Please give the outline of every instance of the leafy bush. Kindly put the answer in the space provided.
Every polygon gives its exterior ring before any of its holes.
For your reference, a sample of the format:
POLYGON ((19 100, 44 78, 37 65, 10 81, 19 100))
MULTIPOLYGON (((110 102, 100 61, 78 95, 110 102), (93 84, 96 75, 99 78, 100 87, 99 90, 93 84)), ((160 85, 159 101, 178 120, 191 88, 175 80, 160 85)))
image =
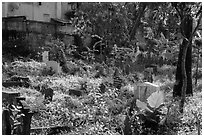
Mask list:
MULTIPOLYGON (((19 61, 15 61, 11 70, 15 70, 19 74, 25 75, 23 72, 30 76, 34 88, 23 88, 21 87, 14 90, 21 91, 21 95, 26 96, 26 101, 33 109, 39 112, 32 117, 32 122, 31 127, 42 127, 62 125, 75 127, 69 132, 55 133, 58 134, 90 134, 125 134, 124 128, 125 124, 129 124, 131 130, 131 134, 185 134, 184 130, 190 134, 191 130, 196 131, 196 127, 201 124, 201 120, 195 120, 200 118, 201 114, 201 110, 199 109, 195 110, 190 114, 181 115, 178 110, 179 106, 178 101, 171 101, 173 97, 170 97, 171 92, 165 92, 167 88, 172 88, 172 83, 169 79, 163 78, 164 82, 162 83, 158 79, 155 83, 161 86, 161 91, 153 93, 147 100, 147 102, 142 102, 138 100, 135 102, 136 108, 132 115, 127 118, 126 113, 129 107, 129 105, 134 95, 134 91, 131 84, 139 81, 133 75, 126 76, 120 75, 124 80, 126 85, 119 91, 113 87, 113 72, 104 77, 94 78, 96 71, 97 71, 95 65, 88 65, 80 61, 73 61, 75 67, 86 67, 90 71, 89 74, 84 73, 80 70, 78 74, 72 75, 66 74, 41 76, 45 64, 32 61, 27 62, 19 61), (54 92, 53 101, 46 104, 44 101, 44 96, 36 89, 42 85, 47 85, 53 89, 54 92), (83 89, 86 94, 79 97, 69 95, 69 89, 81 89, 81 87, 85 87, 83 89), (102 83, 106 86, 103 93, 99 90, 102 83), (168 98, 163 99, 162 92, 168 93, 168 98), (182 122, 186 124, 182 126, 182 122), (194 122, 197 124, 189 124, 194 122), (189 130, 184 128, 189 127, 189 130)), ((195 99, 188 98, 187 101, 195 102, 185 105, 187 111, 190 107, 192 111, 196 103, 197 103, 200 108, 200 102, 195 99)), ((34 134, 48 134, 47 130, 39 133, 31 133, 34 134)), ((137 74, 139 78, 141 73, 137 74)), ((201 96, 197 96, 196 97, 201 98, 201 96)))
POLYGON ((26 57, 34 54, 38 54, 36 53, 35 53, 31 46, 32 45, 29 45, 27 40, 23 39, 16 39, 8 41, 3 41, 2 48, 3 53, 2 54, 4 55, 11 54, 13 59, 17 57, 26 57))
POLYGON ((9 69, 9 71, 10 71, 16 74, 16 75, 25 76, 32 75, 34 76, 41 75, 42 72, 46 65, 45 63, 39 62, 33 60, 25 62, 18 60, 19 61, 15 61, 11 63, 7 69, 9 69))
POLYGON ((43 76, 50 76, 48 75, 53 76, 51 75, 55 74, 55 71, 50 67, 51 68, 44 67, 41 73, 43 76))
POLYGON ((143 132, 149 128, 152 129, 149 131, 157 132, 159 127, 159 124, 163 124, 162 121, 163 120, 162 118, 164 114, 162 113, 161 109, 164 105, 164 96, 162 92, 155 92, 154 94, 153 92, 147 100, 147 103, 142 102, 138 100, 136 101, 136 105, 139 109, 138 118, 142 121, 141 125, 142 125, 144 131, 143 132))

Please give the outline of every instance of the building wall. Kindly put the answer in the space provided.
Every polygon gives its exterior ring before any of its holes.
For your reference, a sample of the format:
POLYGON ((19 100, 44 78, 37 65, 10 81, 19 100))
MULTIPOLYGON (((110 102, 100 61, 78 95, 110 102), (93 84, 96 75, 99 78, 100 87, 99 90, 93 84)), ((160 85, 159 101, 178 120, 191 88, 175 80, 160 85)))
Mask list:
POLYGON ((68 2, 30 2, 3 2, 2 5, 2 15, 3 17, 16 16, 26 16, 28 20, 32 20, 49 22, 50 20, 50 18, 54 18, 65 19, 64 13, 68 10, 72 9, 71 8, 71 7, 68 3, 68 2))
POLYGON ((6 3, 4 2, 2 2, 2 17, 6 17, 6 15, 7 9, 6 11, 7 7, 6 9, 6 3))
POLYGON ((68 11, 71 11, 71 4, 67 2, 61 2, 61 17, 62 19, 66 19, 65 13, 68 11))
POLYGON ((41 47, 46 47, 46 39, 47 35, 52 36, 50 37, 58 38, 62 39, 65 43, 68 46, 71 42, 72 43, 70 39, 72 38, 71 34, 73 33, 74 28, 71 24, 67 24, 63 26, 50 22, 50 18, 66 19, 64 15, 67 11, 67 10, 71 10, 71 6, 68 3, 64 2, 41 2, 39 5, 39 2, 3 2, 2 5, 2 17, 22 16, 26 16, 26 21, 22 19, 16 18, 3 18, 2 21, 2 28, 3 32, 2 33, 4 37, 3 40, 6 41, 18 39, 21 39, 20 34, 24 34, 26 37, 27 42, 28 40, 28 45, 32 45, 30 46, 37 51, 41 51, 41 47), (39 22, 39 21, 43 21, 44 22, 39 22))
MULTIPOLYGON (((50 20, 50 18, 57 18, 57 8, 57 3, 51 2, 43 2, 41 3, 42 5, 37 4, 39 3, 34 3, 34 20, 43 21, 49 22, 50 20)), ((60 9, 58 9, 58 10, 62 10, 60 9)))

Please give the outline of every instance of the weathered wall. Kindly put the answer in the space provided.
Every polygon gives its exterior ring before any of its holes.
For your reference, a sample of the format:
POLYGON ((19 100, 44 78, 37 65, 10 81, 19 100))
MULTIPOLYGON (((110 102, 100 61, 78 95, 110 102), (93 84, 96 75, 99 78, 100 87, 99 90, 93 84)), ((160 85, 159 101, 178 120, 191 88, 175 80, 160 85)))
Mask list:
POLYGON ((65 13, 68 11, 71 11, 71 4, 70 4, 67 2, 62 2, 61 5, 61 17, 62 19, 66 19, 65 13))
POLYGON ((5 45, 5 43, 10 42, 10 44, 21 41, 21 42, 17 44, 23 44, 34 50, 35 53, 40 52, 42 52, 44 48, 45 50, 47 43, 45 43, 51 39, 49 38, 59 38, 64 41, 65 44, 68 45, 72 43, 73 39, 71 35, 73 29, 74 29, 71 25, 67 24, 67 26, 60 26, 59 24, 44 22, 26 20, 25 17, 20 17, 16 18, 12 17, 2 18, 2 34, 3 45, 4 49, 12 45, 5 45), (68 29, 63 29, 63 28, 67 28, 68 29))
POLYGON ((30 20, 40 21, 49 22, 51 18, 54 18, 65 19, 65 18, 64 14, 69 10, 71 10, 71 5, 67 2, 3 2, 2 5, 2 15, 3 17, 18 16, 26 16, 27 19, 30 20))

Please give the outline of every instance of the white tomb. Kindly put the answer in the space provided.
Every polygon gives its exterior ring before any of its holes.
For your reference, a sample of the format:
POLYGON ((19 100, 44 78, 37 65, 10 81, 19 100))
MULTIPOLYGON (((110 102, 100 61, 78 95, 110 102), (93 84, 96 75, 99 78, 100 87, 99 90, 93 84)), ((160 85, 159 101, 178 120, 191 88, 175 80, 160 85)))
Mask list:
POLYGON ((148 82, 143 82, 145 83, 140 83, 134 86, 134 96, 141 101, 146 102, 146 99, 153 93, 159 91, 159 89, 160 89, 158 85, 148 82))

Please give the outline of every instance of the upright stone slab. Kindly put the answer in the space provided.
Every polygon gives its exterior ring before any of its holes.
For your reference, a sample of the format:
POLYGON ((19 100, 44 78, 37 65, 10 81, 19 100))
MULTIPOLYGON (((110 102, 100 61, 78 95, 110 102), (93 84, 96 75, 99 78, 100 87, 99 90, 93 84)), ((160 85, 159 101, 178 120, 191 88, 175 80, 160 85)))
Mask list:
POLYGON ((48 51, 44 51, 42 54, 42 61, 46 63, 47 62, 49 61, 49 52, 48 51))
POLYGON ((49 61, 49 52, 48 51, 44 51, 42 54, 42 59, 44 63, 45 61, 47 68, 50 68, 54 70, 56 74, 57 72, 57 74, 61 73, 61 68, 58 62, 54 61, 49 61))
POLYGON ((141 101, 146 102, 146 99, 154 92, 159 91, 159 86, 155 84, 149 82, 146 82, 138 84, 135 86, 134 96, 141 101))

